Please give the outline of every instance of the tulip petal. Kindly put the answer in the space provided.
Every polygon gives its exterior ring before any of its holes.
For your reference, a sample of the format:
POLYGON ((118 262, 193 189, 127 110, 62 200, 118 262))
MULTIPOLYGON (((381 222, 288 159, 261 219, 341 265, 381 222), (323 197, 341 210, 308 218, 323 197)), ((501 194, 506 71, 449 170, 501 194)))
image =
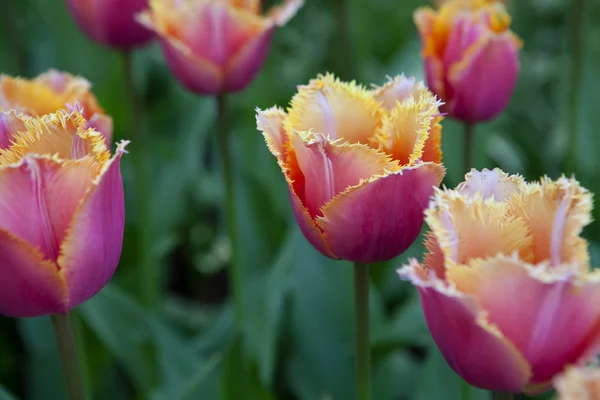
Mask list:
POLYGON ((489 390, 518 393, 527 383, 531 375, 528 363, 514 346, 493 323, 487 321, 485 312, 480 309, 473 300, 452 289, 423 270, 413 258, 409 264, 398 271, 401 278, 409 280, 418 288, 425 318, 432 336, 451 368, 471 385, 489 390))
POLYGON ((378 102, 374 99, 372 93, 354 82, 345 83, 338 80, 332 75, 328 74, 312 80, 306 86, 299 86, 297 94, 292 98, 286 122, 286 132, 301 131, 310 131, 323 134, 332 140, 339 139, 353 143, 368 144, 370 138, 374 133, 380 121, 378 102))
POLYGON ((492 170, 484 169, 480 171, 473 169, 465 176, 465 181, 458 186, 457 190, 465 197, 472 198, 478 195, 482 196, 484 200, 493 199, 496 201, 504 201, 509 199, 512 195, 525 189, 525 180, 519 175, 510 175, 497 168, 492 170))
POLYGON ((426 140, 423 147, 421 159, 424 162, 432 162, 436 163, 441 164, 442 160, 441 138, 442 128, 441 121, 442 117, 438 116, 433 119, 429 133, 428 137, 426 140))
POLYGON ((579 236, 584 228, 591 220, 592 198, 590 193, 579 185, 574 179, 567 179, 563 177, 554 182, 547 178, 542 179, 541 184, 535 183, 529 184, 521 193, 512 200, 512 214, 522 217, 527 223, 532 234, 534 243, 535 263, 550 259, 552 264, 559 264, 563 262, 580 262, 583 268, 587 268, 588 261, 587 242, 579 236))
POLYGON ((0 169, 0 228, 10 232, 39 249, 48 260, 56 261, 60 244, 64 238, 66 229, 77 207, 79 201, 90 185, 93 177, 93 160, 89 158, 67 162, 61 162, 48 158, 26 156, 20 163, 8 166, 0 169))
POLYGON ((53 261, 44 260, 44 255, 27 243, 4 230, 0 228, 0 314, 11 317, 21 318, 32 317, 56 313, 63 313, 67 311, 65 302, 67 291, 65 283, 58 274, 58 268, 53 261))
POLYGON ((439 185, 444 175, 444 169, 440 164, 426 163, 392 173, 363 182, 358 186, 352 187, 335 197, 322 208, 323 217, 317 217, 317 224, 323 229, 326 239, 334 254, 343 259, 358 262, 368 263, 388 260, 401 254, 414 242, 421 230, 423 219, 423 211, 434 191, 434 187, 439 185))
POLYGON ((113 122, 112 118, 106 115, 102 114, 94 114, 88 121, 86 125, 86 129, 93 129, 98 132, 101 133, 105 140, 106 146, 110 148, 112 141, 113 126, 113 122))
POLYGON ((524 260, 533 260, 532 239, 527 225, 523 219, 514 217, 508 219, 509 207, 508 203, 492 203, 483 200, 481 196, 477 196, 471 199, 461 196, 456 191, 437 191, 434 202, 425 213, 425 220, 438 241, 447 261, 463 264, 472 258, 483 258, 503 254, 511 254, 517 251, 524 260))
POLYGON ((12 143, 17 132, 24 130, 24 125, 21 119, 17 116, 15 111, 6 112, 0 113, 0 152, 8 148, 12 143))
POLYGON ((76 211, 69 228, 68 233, 61 246, 58 261, 61 276, 63 276, 69 288, 69 308, 73 308, 90 298, 106 285, 113 275, 120 259, 124 229, 124 200, 123 185, 120 170, 120 160, 127 142, 122 142, 118 147, 116 155, 105 165, 103 171, 96 179, 76 211))
MULTIPOLYGON (((304 185, 303 190, 296 191, 312 217, 322 215, 320 209, 324 204, 349 187, 356 186, 363 180, 367 180, 374 176, 383 174, 386 170, 393 171, 398 169, 398 164, 388 156, 364 145, 332 142, 327 139, 321 134, 317 134, 302 132, 292 132, 290 136, 290 142, 293 147, 299 171, 296 171, 288 161, 288 167, 292 172, 291 180, 298 181, 295 177, 300 171, 303 177, 304 185)), ((294 186, 299 185, 299 180, 294 186)))
POLYGON ((276 25, 280 27, 286 24, 289 20, 295 16, 298 11, 304 4, 304 0, 285 0, 282 4, 274 6, 268 11, 266 17, 270 20, 276 25))
POLYGON ((237 53, 231 57, 226 69, 225 76, 225 90, 232 92, 243 90, 253 79, 261 69, 263 65, 269 50, 269 45, 276 26, 272 26, 257 34, 237 53))
POLYGON ((589 400, 600 399, 600 369, 597 365, 593 367, 568 367, 565 372, 559 375, 554 378, 554 385, 558 394, 558 400, 589 400))
POLYGON ((279 161, 285 161, 285 151, 284 147, 289 140, 283 126, 284 120, 287 115, 281 108, 273 107, 263 111, 257 109, 256 119, 257 125, 257 129, 263 133, 269 150, 279 161))
POLYGON ((413 77, 408 77, 401 75, 389 80, 384 86, 375 89, 374 94, 375 99, 380 102, 382 106, 388 110, 392 110, 398 102, 402 102, 412 97, 416 98, 420 96, 421 91, 426 90, 426 89, 422 81, 418 81, 413 77))
POLYGON ((588 354, 591 346, 598 350, 597 338, 600 333, 600 275, 586 280, 577 274, 575 266, 565 266, 555 273, 545 265, 536 266, 528 265, 516 258, 500 256, 493 258, 470 263, 469 267, 463 266, 455 266, 447 271, 448 277, 456 286, 458 290, 474 297, 483 309, 488 312, 488 318, 516 347, 530 363, 533 375, 530 384, 545 383, 562 370, 565 365, 575 363, 588 354))
POLYGON ((515 38, 512 33, 508 31, 500 34, 487 33, 481 36, 480 40, 464 54, 461 62, 455 64, 448 70, 448 83, 452 91, 452 96, 447 105, 450 112, 454 117, 472 123, 488 120, 494 117, 506 107, 509 101, 518 77, 519 68, 518 49, 515 38))

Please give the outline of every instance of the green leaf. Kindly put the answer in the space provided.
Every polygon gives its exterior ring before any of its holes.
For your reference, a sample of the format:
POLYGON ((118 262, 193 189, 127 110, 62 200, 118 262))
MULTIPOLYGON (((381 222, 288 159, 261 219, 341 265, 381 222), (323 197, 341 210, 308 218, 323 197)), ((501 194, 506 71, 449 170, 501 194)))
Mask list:
POLYGON ((17 400, 17 398, 6 390, 3 386, 0 385, 0 400, 17 400))

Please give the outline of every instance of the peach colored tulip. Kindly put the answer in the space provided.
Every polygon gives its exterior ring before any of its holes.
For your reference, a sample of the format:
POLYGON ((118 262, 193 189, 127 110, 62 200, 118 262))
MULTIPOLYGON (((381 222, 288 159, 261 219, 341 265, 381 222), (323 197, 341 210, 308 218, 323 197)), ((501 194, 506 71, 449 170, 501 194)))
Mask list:
MULTIPOLYGON (((73 104, 78 103, 83 110, 84 117, 87 121, 88 127, 93 128, 101 132, 110 145, 113 127, 112 119, 104 113, 103 109, 99 106, 95 97, 90 90, 91 84, 83 78, 54 70, 50 70, 31 80, 4 75, 0 76, 0 113, 4 111, 15 110, 30 116, 42 116, 66 107, 66 104, 73 104)), ((4 127, 1 114, 0 117, 0 149, 9 145, 6 141, 7 133, 4 127)))
POLYGON ((150 9, 139 16, 140 22, 157 33, 168 66, 182 85, 192 92, 199 94, 212 94, 220 92, 232 92, 244 89, 253 79, 261 68, 268 52, 270 41, 276 27, 284 25, 303 4, 303 0, 286 0, 284 4, 273 8, 263 16, 259 0, 150 0, 150 9))
POLYGON ((560 400, 600 400, 600 368, 596 365, 594 366, 589 366, 571 367, 567 368, 565 372, 554 378, 554 385, 558 394, 557 399, 560 400))
POLYGON ((444 3, 438 11, 428 8, 422 8, 416 11, 414 18, 423 43, 423 58, 428 87, 446 103, 442 110, 454 118, 470 123, 474 123, 491 119, 495 117, 506 108, 517 80, 520 68, 518 57, 521 41, 509 30, 510 18, 502 3, 482 0, 452 0, 444 3))
POLYGON ((590 270, 586 241, 579 236, 584 226, 590 222, 591 195, 573 179, 560 178, 556 182, 544 177, 539 183, 527 183, 519 176, 510 176, 496 169, 471 172, 457 189, 438 191, 424 215, 430 230, 426 244, 428 251, 421 265, 413 259, 399 271, 401 277, 408 279, 419 289, 424 314, 432 336, 451 367, 465 380, 474 386, 495 391, 537 393, 551 388, 553 377, 570 364, 583 362, 599 351, 600 335, 600 275, 590 270))
POLYGON ((287 181, 294 212, 303 234, 320 252, 329 257, 365 263, 388 260, 399 255, 409 247, 419 234, 423 220, 423 212, 435 186, 439 186, 445 171, 441 164, 439 103, 431 93, 413 79, 399 77, 380 88, 368 90, 354 83, 342 83, 329 74, 313 80, 306 86, 300 86, 287 113, 276 107, 257 113, 257 128, 262 131, 271 152, 277 159, 287 181))
POLYGON ((15 317, 30 317, 56 313, 64 313, 95 295, 111 278, 119 261, 124 230, 124 198, 120 167, 120 161, 126 143, 119 144, 116 154, 112 157, 101 134, 89 127, 79 108, 71 107, 72 111, 62 109, 53 114, 45 114, 40 117, 31 117, 11 111, 2 114, 10 130, 11 145, 0 148, 0 276, 0 314, 15 317))
POLYGON ((123 50, 128 50, 145 44, 153 37, 153 33, 139 24, 133 19, 136 13, 147 7, 149 0, 65 0, 79 28, 95 41, 101 44, 123 50))

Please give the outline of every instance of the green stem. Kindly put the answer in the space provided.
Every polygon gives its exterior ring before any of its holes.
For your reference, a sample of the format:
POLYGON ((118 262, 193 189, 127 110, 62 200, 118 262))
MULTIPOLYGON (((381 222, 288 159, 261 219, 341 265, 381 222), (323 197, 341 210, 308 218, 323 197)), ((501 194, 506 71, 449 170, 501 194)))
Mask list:
POLYGON ((69 400, 83 400, 85 397, 78 361, 76 348, 72 329, 68 314, 66 315, 50 315, 56 338, 68 395, 69 400))
POLYGON ((572 0, 571 35, 571 66, 569 102, 568 145, 568 150, 566 164, 564 172, 571 174, 576 173, 578 161, 577 157, 578 131, 578 115, 581 81, 582 57, 582 42, 583 18, 584 0, 572 0))
POLYGON ((464 168, 465 174, 469 172, 473 167, 473 157, 474 135, 474 124, 465 123, 465 137, 464 160, 464 168))
POLYGON ((516 396, 512 393, 497 392, 493 392, 493 400, 512 400, 516 398, 516 396))
POLYGON ((222 165, 223 175, 225 190, 225 216, 226 230, 230 241, 231 257, 229 276, 235 310, 235 318, 238 329, 242 328, 243 312, 242 284, 241 275, 238 257, 238 249, 235 200, 236 196, 235 191, 235 184, 233 176, 233 161, 231 156, 230 139, 230 134, 228 124, 228 116, 226 98, 225 93, 220 93, 216 95, 217 105, 218 122, 219 138, 219 148, 222 165))
POLYGON ((338 59, 341 64, 339 70, 342 79, 347 80, 351 80, 353 75, 352 54, 352 49, 350 35, 350 20, 349 0, 336 0, 338 32, 340 40, 338 48, 339 52, 339 55, 338 59))
POLYGON ((140 286, 140 297, 143 304, 150 308, 156 307, 159 298, 160 286, 160 276, 159 266, 152 256, 152 229, 150 221, 148 178, 145 154, 146 150, 146 144, 140 128, 141 120, 141 105, 135 85, 131 51, 123 52, 124 87, 125 95, 130 107, 129 130, 129 135, 132 139, 133 144, 132 159, 135 177, 136 214, 138 227, 137 244, 137 263, 140 286))
POLYGON ((354 263, 355 309, 356 336, 355 340, 356 348, 356 366, 357 400, 371 400, 370 374, 370 350, 369 327, 369 286, 370 282, 369 275, 369 268, 368 264, 354 263))
POLYGON ((91 381, 89 365, 87 355, 85 338, 82 321, 80 315, 75 309, 70 312, 71 321, 75 340, 76 349, 78 350, 78 357, 82 378, 82 382, 84 389, 85 399, 93 399, 93 394, 91 388, 91 381))

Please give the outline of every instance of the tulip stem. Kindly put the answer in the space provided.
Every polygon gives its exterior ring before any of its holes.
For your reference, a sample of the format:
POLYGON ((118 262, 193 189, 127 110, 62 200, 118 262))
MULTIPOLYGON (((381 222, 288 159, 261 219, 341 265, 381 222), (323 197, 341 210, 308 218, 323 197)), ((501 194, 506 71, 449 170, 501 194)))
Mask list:
POLYGON ((474 132, 474 124, 465 123, 465 137, 464 160, 464 168, 465 174, 469 172, 473 167, 472 163, 473 161, 474 132))
POLYGON ((83 384, 81 376, 73 332, 68 314, 66 315, 50 315, 53 326, 57 342, 58 350, 63 370, 69 400, 81 400, 85 399, 83 384))
POLYGON ((355 315, 356 335, 355 339, 356 351, 356 368, 357 400, 371 400, 370 374, 370 350, 369 327, 369 286, 370 282, 369 275, 369 268, 368 264, 354 263, 355 311, 355 315))
POLYGON ((513 393, 497 392, 493 392, 493 400, 511 400, 515 399, 515 395, 513 393))
POLYGON ((141 121, 141 106, 133 77, 134 75, 131 52, 126 50, 123 54, 123 65, 125 85, 125 95, 129 103, 130 113, 128 130, 133 142, 134 148, 132 152, 135 183, 136 212, 138 233, 137 238, 137 257, 138 277, 140 284, 140 297, 143 304, 148 307, 152 308, 156 306, 158 302, 160 287, 160 275, 159 266, 152 255, 152 231, 150 221, 148 183, 148 179, 145 154, 146 146, 140 127, 141 121))
POLYGON ((229 274, 231 289, 235 310, 235 318, 238 330, 242 328, 242 288, 241 273, 238 261, 238 252, 235 199, 235 183, 233 177, 233 168, 231 154, 226 97, 225 93, 220 93, 216 95, 217 105, 218 122, 219 138, 219 148, 223 171, 223 175, 225 190, 225 214, 226 231, 230 241, 231 257, 229 274))
POLYGON ((582 25, 583 7, 584 0, 572 0, 571 33, 571 65, 569 103, 568 145, 568 149, 565 172, 572 174, 576 173, 578 161, 577 157, 578 137, 578 113, 580 96, 582 59, 582 34, 583 26, 582 25))

